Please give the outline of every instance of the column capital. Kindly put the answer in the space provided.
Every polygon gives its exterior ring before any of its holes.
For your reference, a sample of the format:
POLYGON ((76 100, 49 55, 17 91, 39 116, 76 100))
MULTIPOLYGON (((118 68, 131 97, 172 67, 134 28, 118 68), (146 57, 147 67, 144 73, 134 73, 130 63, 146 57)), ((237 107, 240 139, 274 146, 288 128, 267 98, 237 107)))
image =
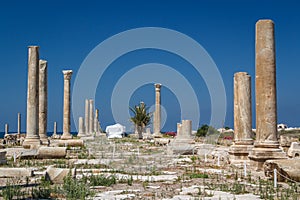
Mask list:
POLYGON ((47 68, 47 61, 45 60, 41 60, 40 58, 39 63, 39 68, 42 72, 43 71, 47 68))
POLYGON ((163 84, 157 83, 154 84, 156 90, 160 90, 160 89, 162 85, 163 84))
POLYGON ((33 45, 29 45, 28 48, 34 48, 39 49, 39 46, 33 45))
POLYGON ((269 19, 261 19, 257 21, 256 24, 256 25, 263 24, 265 25, 270 24, 273 26, 274 24, 273 20, 269 19))
POLYGON ((234 75, 234 77, 241 76, 245 76, 250 77, 250 75, 246 72, 236 72, 234 75))
POLYGON ((71 78, 71 76, 73 72, 72 70, 64 70, 62 71, 64 75, 64 80, 70 80, 71 78))

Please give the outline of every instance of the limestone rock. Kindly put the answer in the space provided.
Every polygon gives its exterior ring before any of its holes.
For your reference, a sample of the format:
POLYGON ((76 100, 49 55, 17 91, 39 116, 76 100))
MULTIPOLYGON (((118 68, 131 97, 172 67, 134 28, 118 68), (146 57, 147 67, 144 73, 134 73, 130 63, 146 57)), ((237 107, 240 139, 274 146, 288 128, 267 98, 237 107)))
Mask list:
POLYGON ((165 145, 169 144, 171 140, 168 138, 155 138, 154 141, 155 144, 158 145, 164 146, 165 145))
POLYGON ((299 157, 300 155, 300 144, 297 142, 292 142, 290 148, 288 150, 288 156, 293 158, 295 157, 299 157))
POLYGON ((59 146, 63 146, 76 147, 80 147, 84 146, 84 143, 82 139, 69 139, 67 140, 59 140, 59 146))
POLYGON ((285 147, 290 147, 292 142, 297 142, 299 141, 298 137, 294 136, 286 135, 281 135, 280 138, 280 146, 285 147))
POLYGON ((0 168, 0 178, 4 178, 17 177, 32 177, 33 175, 33 171, 32 169, 24 168, 0 168))
POLYGON ((39 158, 46 159, 61 158, 65 158, 67 154, 67 147, 40 147, 37 152, 37 157, 39 158))
POLYGON ((264 164, 263 169, 264 167, 264 172, 267 177, 273 178, 274 176, 274 169, 276 168, 278 173, 277 176, 277 180, 280 181, 284 181, 288 178, 298 182, 300 181, 300 159, 284 159, 280 160, 267 160, 264 164))
POLYGON ((56 168, 52 166, 49 166, 46 171, 46 180, 50 180, 53 184, 62 184, 65 177, 66 177, 70 172, 72 176, 75 176, 75 169, 61 168, 56 168))

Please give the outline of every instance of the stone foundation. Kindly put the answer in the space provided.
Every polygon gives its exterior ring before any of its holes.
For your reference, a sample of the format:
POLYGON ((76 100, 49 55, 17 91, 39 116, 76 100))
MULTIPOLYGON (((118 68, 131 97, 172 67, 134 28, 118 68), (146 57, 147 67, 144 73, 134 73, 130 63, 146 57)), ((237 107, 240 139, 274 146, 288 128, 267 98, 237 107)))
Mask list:
POLYGON ((253 148, 248 157, 250 158, 251 162, 251 167, 252 165, 255 169, 256 170, 262 170, 263 168, 263 164, 268 160, 272 160, 285 159, 287 158, 286 154, 278 145, 277 148, 256 147, 253 148))
POLYGON ((195 149, 194 140, 191 136, 192 128, 192 124, 191 120, 182 120, 182 124, 178 123, 177 126, 177 135, 173 141, 169 144, 168 150, 168 154, 174 154, 187 155, 196 154, 195 149))
POLYGON ((253 145, 237 145, 235 144, 231 146, 228 152, 230 156, 229 156, 231 161, 234 160, 248 160, 249 158, 248 159, 249 152, 253 149, 253 145))

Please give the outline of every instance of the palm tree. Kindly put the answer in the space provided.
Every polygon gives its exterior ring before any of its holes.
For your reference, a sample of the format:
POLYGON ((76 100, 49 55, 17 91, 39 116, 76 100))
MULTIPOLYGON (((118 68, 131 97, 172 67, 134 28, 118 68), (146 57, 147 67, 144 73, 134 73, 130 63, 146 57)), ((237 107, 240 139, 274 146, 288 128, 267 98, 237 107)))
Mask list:
POLYGON ((139 138, 139 139, 143 139, 143 137, 142 133, 145 127, 149 125, 151 120, 152 113, 150 113, 149 114, 148 109, 144 103, 145 102, 140 102, 140 104, 135 106, 133 107, 135 108, 130 107, 130 111, 134 114, 134 116, 130 118, 130 121, 134 123, 137 129, 138 134, 139 138))

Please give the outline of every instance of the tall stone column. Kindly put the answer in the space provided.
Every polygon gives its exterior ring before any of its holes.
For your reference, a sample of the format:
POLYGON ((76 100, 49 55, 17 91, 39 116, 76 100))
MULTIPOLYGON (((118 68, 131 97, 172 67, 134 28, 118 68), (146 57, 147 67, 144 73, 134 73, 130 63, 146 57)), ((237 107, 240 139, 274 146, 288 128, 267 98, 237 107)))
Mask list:
POLYGON ((70 81, 72 73, 72 70, 63 70, 64 80, 64 97, 63 116, 63 134, 61 137, 61 139, 71 139, 72 137, 71 133, 70 132, 71 125, 70 124, 70 113, 71 115, 70 108, 71 104, 70 93, 70 81))
POLYGON ((47 61, 43 60, 40 60, 39 63, 39 133, 40 139, 44 145, 48 145, 49 143, 47 135, 47 90, 47 61))
POLYGON ((79 128, 78 135, 76 136, 81 137, 87 136, 86 135, 84 131, 84 122, 83 117, 79 117, 79 128))
POLYGON ((18 113, 17 122, 17 132, 18 138, 20 138, 21 130, 21 115, 22 114, 18 113))
POLYGON ((276 73, 275 50, 274 28, 274 24, 272 20, 259 20, 256 24, 256 139, 253 150, 250 152, 249 157, 253 162, 257 169, 261 169, 264 162, 269 159, 282 159, 286 157, 285 153, 279 147, 279 143, 277 137, 277 112, 276 89, 276 73))
POLYGON ((160 130, 161 128, 161 93, 160 95, 161 88, 161 84, 155 84, 155 108, 153 124, 154 125, 153 130, 154 134, 152 135, 155 137, 162 137, 160 130))
POLYGON ((232 160, 247 160, 249 153, 253 147, 253 139, 251 138, 252 134, 252 120, 251 97, 251 77, 245 72, 239 72, 234 74, 234 144, 230 147, 229 152, 232 160))
POLYGON ((57 135, 57 122, 54 122, 53 131, 53 135, 57 135))
POLYGON ((5 135, 9 134, 9 126, 6 122, 5 127, 5 135))
POLYGON ((38 131, 38 115, 39 103, 38 99, 39 95, 39 91, 38 87, 39 83, 39 47, 37 46, 29 46, 28 49, 28 76, 27 99, 27 111, 26 132, 26 136, 23 143, 23 147, 26 148, 37 148, 41 143, 38 131))
POLYGON ((93 127, 94 121, 94 115, 93 117, 94 113, 94 102, 91 98, 89 101, 89 134, 92 134, 94 131, 94 125, 93 127))
POLYGON ((89 101, 87 98, 85 101, 85 120, 84 118, 85 122, 85 134, 88 134, 89 130, 89 101))
POLYGON ((99 132, 98 125, 99 119, 98 121, 99 115, 99 111, 97 108, 95 111, 94 126, 94 130, 97 134, 99 132))

